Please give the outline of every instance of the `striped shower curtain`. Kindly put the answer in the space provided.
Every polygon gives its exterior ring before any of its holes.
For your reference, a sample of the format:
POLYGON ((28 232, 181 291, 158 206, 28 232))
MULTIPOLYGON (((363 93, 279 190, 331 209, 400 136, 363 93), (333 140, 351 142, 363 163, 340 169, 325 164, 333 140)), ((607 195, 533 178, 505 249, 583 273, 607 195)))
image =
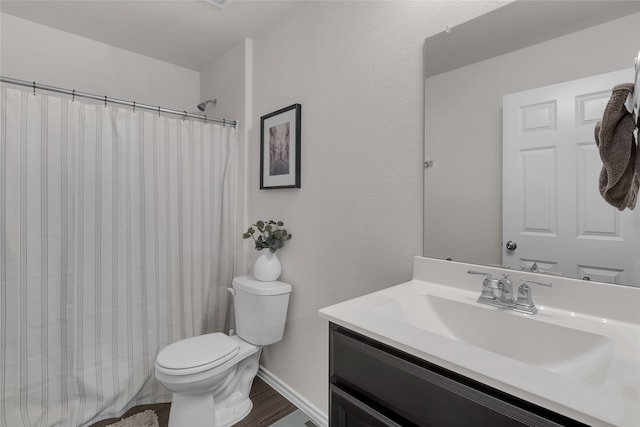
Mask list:
POLYGON ((0 426, 81 426, 115 416, 136 404, 169 401, 170 395, 154 378, 154 360, 160 348, 181 338, 226 328, 227 290, 233 275, 237 131, 233 128, 102 105, 94 105, 44 94, 2 87, 0 101, 0 426))

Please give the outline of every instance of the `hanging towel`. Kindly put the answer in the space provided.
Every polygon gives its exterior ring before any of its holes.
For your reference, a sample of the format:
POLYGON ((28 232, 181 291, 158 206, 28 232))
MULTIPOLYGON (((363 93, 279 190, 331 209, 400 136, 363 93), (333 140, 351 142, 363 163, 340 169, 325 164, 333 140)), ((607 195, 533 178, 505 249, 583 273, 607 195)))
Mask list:
POLYGON ((633 92, 634 86, 631 82, 615 86, 604 112, 602 120, 596 124, 595 133, 595 138, 603 164, 599 180, 599 189, 602 196, 607 202, 621 211, 626 208, 634 209, 637 199, 640 186, 640 179, 636 171, 636 142, 633 134, 635 126, 633 116, 626 110, 625 103, 629 94, 633 92))

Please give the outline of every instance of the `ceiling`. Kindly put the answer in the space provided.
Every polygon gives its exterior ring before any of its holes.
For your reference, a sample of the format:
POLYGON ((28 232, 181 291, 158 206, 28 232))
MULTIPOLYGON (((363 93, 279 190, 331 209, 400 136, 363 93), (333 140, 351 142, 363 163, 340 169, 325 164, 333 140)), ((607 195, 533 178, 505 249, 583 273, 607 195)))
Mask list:
POLYGON ((452 28, 449 33, 443 32, 427 38, 424 47, 424 70, 426 78, 486 59, 542 42, 628 15, 640 12, 640 0, 581 0, 559 1, 522 0, 511 3, 452 28))
POLYGON ((249 0, 236 0, 221 9, 203 0, 30 0, 0 0, 0 11, 21 18, 177 65, 200 72, 219 57, 246 37, 252 37, 270 25, 277 22, 303 3, 299 1, 249 0))

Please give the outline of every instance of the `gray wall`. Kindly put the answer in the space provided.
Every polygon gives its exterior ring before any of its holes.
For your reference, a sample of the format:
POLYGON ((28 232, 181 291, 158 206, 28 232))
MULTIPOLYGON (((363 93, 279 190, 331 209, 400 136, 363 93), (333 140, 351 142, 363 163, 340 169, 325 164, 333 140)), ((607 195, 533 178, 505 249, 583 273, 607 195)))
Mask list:
POLYGON ((283 266, 282 280, 291 283, 293 287, 284 340, 267 348, 263 354, 262 365, 322 411, 327 411, 328 357, 328 324, 316 315, 320 308, 411 279, 412 257, 422 253, 422 208, 423 104, 422 49, 425 38, 496 6, 496 2, 333 2, 315 1, 257 36, 254 43, 254 61, 253 120, 249 143, 249 219, 274 218, 283 220, 295 238, 279 253, 283 266), (259 190, 259 117, 294 103, 302 103, 302 188, 298 190, 259 190))
POLYGON ((0 72, 3 76, 97 94, 105 94, 112 97, 179 110, 197 111, 196 106, 199 102, 200 76, 198 72, 161 61, 102 43, 97 42, 0 12, 0 72))

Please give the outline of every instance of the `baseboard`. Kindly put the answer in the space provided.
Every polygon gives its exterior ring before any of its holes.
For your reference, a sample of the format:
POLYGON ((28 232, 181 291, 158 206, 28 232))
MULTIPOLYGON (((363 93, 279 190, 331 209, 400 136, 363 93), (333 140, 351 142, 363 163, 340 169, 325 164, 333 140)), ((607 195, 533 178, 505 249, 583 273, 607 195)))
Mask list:
POLYGON ((314 423, 320 427, 328 427, 328 416, 309 401, 301 396, 287 384, 266 369, 261 364, 257 376, 288 400, 294 405, 311 418, 314 423))

